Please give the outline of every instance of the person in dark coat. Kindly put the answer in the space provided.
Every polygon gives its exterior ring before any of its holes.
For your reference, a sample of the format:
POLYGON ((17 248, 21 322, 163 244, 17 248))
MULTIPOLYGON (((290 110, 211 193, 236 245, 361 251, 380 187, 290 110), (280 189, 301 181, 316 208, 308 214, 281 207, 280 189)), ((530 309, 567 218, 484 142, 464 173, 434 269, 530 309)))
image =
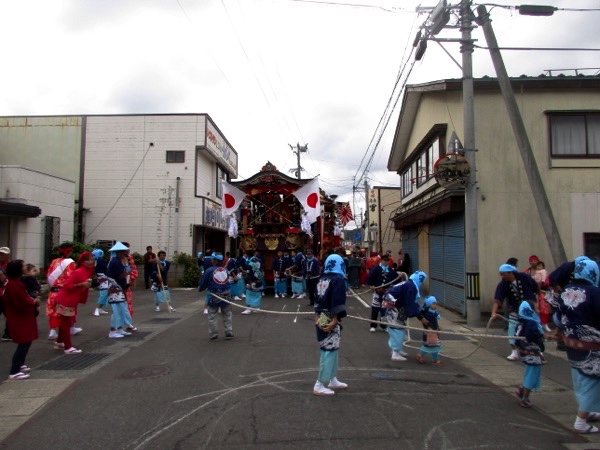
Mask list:
POLYGON ((37 308, 39 307, 39 299, 34 299, 29 296, 23 283, 20 278, 24 273, 24 264, 23 260, 15 260, 8 263, 6 271, 7 281, 4 292, 4 309, 11 334, 12 341, 18 345, 13 355, 11 367, 8 378, 11 380, 22 380, 30 377, 29 373, 31 370, 25 363, 26 357, 33 341, 38 338, 38 331, 36 315, 37 308))

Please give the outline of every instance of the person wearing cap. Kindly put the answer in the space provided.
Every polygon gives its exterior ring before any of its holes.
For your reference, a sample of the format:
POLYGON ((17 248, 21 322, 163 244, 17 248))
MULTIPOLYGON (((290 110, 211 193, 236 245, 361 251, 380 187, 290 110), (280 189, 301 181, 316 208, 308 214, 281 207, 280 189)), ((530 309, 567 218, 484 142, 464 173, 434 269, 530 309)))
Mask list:
POLYGON ((222 267, 223 261, 223 255, 214 252, 209 256, 212 262, 212 266, 205 270, 199 281, 198 290, 201 292, 207 290, 206 302, 207 300, 209 335, 210 341, 217 341, 219 336, 217 315, 220 309, 222 318, 226 341, 234 337, 232 325, 232 307, 230 303, 222 300, 223 299, 229 300, 230 296, 230 292, 229 275, 226 269, 222 267))
POLYGON ((319 261, 314 257, 313 249, 309 248, 305 250, 306 256, 304 263, 303 269, 304 277, 306 284, 306 288, 309 298, 309 302, 308 306, 314 306, 315 302, 316 294, 316 288, 320 275, 321 270, 319 261))
POLYGON ((382 307, 381 311, 382 317, 382 321, 391 325, 386 328, 389 338, 387 343, 391 353, 391 361, 406 361, 407 354, 404 350, 404 345, 406 330, 407 319, 411 317, 416 317, 426 328, 429 324, 428 320, 421 314, 421 309, 418 302, 421 297, 420 292, 420 288, 427 279, 426 273, 422 271, 417 271, 410 276, 408 280, 395 285, 382 296, 382 307))
POLYGON ((156 254, 152 252, 154 251, 152 246, 146 246, 146 252, 143 256, 144 264, 144 278, 145 290, 150 289, 151 285, 150 282, 151 276, 152 264, 156 258, 156 254))
MULTIPOLYGON (((10 249, 7 247, 0 247, 0 314, 4 314, 3 302, 2 300, 4 292, 4 286, 7 280, 6 273, 7 266, 10 261, 10 249)), ((9 330, 6 321, 4 331, 1 338, 2 341, 11 341, 9 330)))
POLYGON ((106 259, 104 257, 104 251, 100 249, 94 249, 92 252, 96 263, 95 268, 96 279, 98 284, 98 298, 93 315, 98 316, 108 314, 103 308, 108 305, 108 284, 106 275, 108 267, 106 259))
POLYGON ((347 316, 346 305, 346 298, 345 265, 341 256, 333 254, 327 257, 323 266, 323 274, 318 283, 314 310, 317 316, 315 320, 316 335, 320 351, 319 373, 313 389, 313 394, 319 396, 329 396, 334 395, 336 390, 342 390, 348 388, 347 384, 339 381, 337 377, 341 336, 341 320, 347 316))
MULTIPOLYGON (((381 302, 383 294, 388 290, 388 286, 385 286, 396 277, 396 273, 391 271, 388 266, 389 258, 387 254, 384 254, 379 263, 370 269, 369 274, 366 281, 366 285, 370 286, 373 290, 373 293, 371 307, 371 315, 370 332, 375 333, 378 325, 375 321, 378 320, 381 310, 381 302)), ((386 329, 385 325, 380 325, 382 330, 386 329)))
MULTIPOLYGON (((516 329, 518 322, 518 313, 522 300, 532 301, 536 302, 539 289, 537 282, 529 275, 523 272, 519 272, 517 268, 509 264, 502 264, 499 268, 499 274, 501 279, 496 288, 492 306, 491 319, 495 320, 503 317, 497 314, 498 310, 502 305, 505 299, 507 299, 508 319, 508 336, 515 336, 516 329)), ((512 362, 520 359, 514 339, 509 339, 509 344, 512 352, 506 358, 512 362)))
MULTIPOLYGON (((47 271, 47 281, 50 289, 46 305, 46 314, 48 318, 50 331, 47 339, 54 340, 58 337, 58 329, 60 325, 60 317, 56 312, 56 303, 55 299, 67 279, 75 269, 76 263, 71 257, 73 250, 73 244, 66 242, 60 245, 57 249, 61 256, 51 261, 47 271)), ((74 326, 76 318, 74 315, 72 321, 71 334, 79 334, 83 329, 74 326)))
POLYGON ((128 263, 127 255, 130 249, 118 240, 110 250, 112 256, 108 264, 107 274, 109 285, 109 296, 108 300, 112 310, 110 329, 108 336, 110 338, 116 339, 131 335, 131 333, 123 328, 132 322, 127 306, 126 292, 129 288, 129 276, 131 268, 128 263))
POLYGON ((557 323, 560 323, 563 330, 567 356, 570 364, 573 389, 578 406, 574 427, 575 431, 583 434, 600 432, 600 428, 588 423, 600 419, 600 291, 599 283, 600 279, 600 270, 597 263, 583 255, 576 259, 571 283, 565 285, 562 293, 554 298, 555 302, 553 306, 557 307, 557 323))

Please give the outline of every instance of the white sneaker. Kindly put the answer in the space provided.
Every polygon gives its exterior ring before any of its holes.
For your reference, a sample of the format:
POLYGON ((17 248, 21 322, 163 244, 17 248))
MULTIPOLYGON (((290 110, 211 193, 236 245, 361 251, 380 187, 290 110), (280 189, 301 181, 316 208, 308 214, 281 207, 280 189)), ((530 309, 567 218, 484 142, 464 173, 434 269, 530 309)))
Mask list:
POLYGON ((398 352, 394 351, 392 351, 392 353, 391 360, 396 361, 407 361, 407 359, 398 352))
POLYGON ((99 312, 102 316, 103 315, 109 314, 109 312, 104 310, 101 308, 100 307, 99 312))
POLYGON ((242 294, 241 297, 243 299, 245 299, 246 298, 246 294, 242 294))
POLYGON ((252 310, 251 309, 247 309, 243 311, 242 310, 241 314, 246 314, 244 315, 252 314, 252 310))
POLYGON ((331 389, 345 389, 349 386, 345 383, 341 382, 335 377, 331 379, 329 385, 328 383, 328 388, 331 389))
POLYGON ((111 338, 123 338, 124 336, 116 331, 110 331, 108 337, 111 338))
POLYGON ((323 396, 328 396, 333 395, 336 393, 334 391, 330 389, 325 387, 320 381, 317 381, 313 389, 313 393, 314 395, 323 396))
POLYGON ((208 310, 206 307, 203 312, 204 315, 208 315, 208 310))
POLYGON ((161 311, 160 306, 156 306, 155 308, 155 312, 160 312, 161 311))
POLYGON ((305 298, 305 294, 303 293, 301 294, 296 298, 305 298))
POLYGON ((100 316, 100 313, 98 308, 97 307, 94 311, 93 315, 97 317, 100 316))
POLYGON ((239 301, 243 300, 238 296, 236 296, 232 299, 235 301, 239 301))
POLYGON ((369 331, 372 333, 375 333, 376 332, 376 328, 375 327, 371 327, 369 331))
POLYGON ((506 359, 510 361, 517 361, 519 358, 518 354, 514 353, 511 353, 506 359))
POLYGON ((67 354, 77 354, 82 353, 82 350, 74 347, 70 347, 69 349, 64 350, 64 353, 67 354))
POLYGON ((58 337, 58 333, 56 329, 51 329, 49 333, 48 338, 50 340, 54 340, 58 337))
POLYGON ((70 334, 74 336, 82 332, 82 328, 76 327, 71 327, 70 332, 70 334))
POLYGON ((408 355, 408 353, 403 351, 398 351, 400 352, 396 352, 400 355, 404 357, 407 357, 408 355))
POLYGON ((123 336, 128 336, 132 335, 132 333, 124 330, 123 329, 119 329, 115 332, 122 335, 123 336))
POLYGON ((279 298, 279 295, 276 293, 274 296, 274 298, 279 298))
POLYGON ((284 293, 285 294, 281 294, 282 299, 283 298, 286 298, 286 294, 284 293))

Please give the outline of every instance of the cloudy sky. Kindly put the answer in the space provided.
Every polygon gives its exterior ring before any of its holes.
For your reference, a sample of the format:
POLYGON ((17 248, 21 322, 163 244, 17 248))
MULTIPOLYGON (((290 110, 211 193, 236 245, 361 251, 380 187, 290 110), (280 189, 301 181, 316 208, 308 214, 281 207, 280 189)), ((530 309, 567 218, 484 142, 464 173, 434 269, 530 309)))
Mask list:
MULTIPOLYGON (((392 110, 404 84, 415 84, 445 78, 460 78, 461 70, 437 43, 430 42, 423 59, 415 63, 411 53, 414 36, 428 15, 416 12, 416 6, 433 7, 437 0, 107 0, 0 0, 0 36, 3 42, 0 99, 0 115, 148 113, 209 113, 239 155, 239 178, 248 178, 268 160, 292 176, 297 160, 289 145, 308 144, 308 153, 302 153, 303 178, 320 175, 321 187, 341 200, 352 200, 352 185, 362 185, 366 175, 370 185, 398 186, 398 177, 385 169, 401 102, 392 110)), ((526 0, 524 4, 546 4, 561 8, 551 17, 520 16, 512 9, 488 6, 500 47, 521 47, 600 48, 600 33, 596 32, 600 16, 600 0, 526 0), (571 9, 596 9, 583 12, 571 9)), ((566 51, 503 51, 508 74, 536 76, 549 69, 600 68, 600 51, 566 51)), ((487 49, 477 49, 474 54, 474 76, 495 76, 487 49)), ((461 58, 458 43, 448 43, 443 46, 458 62, 461 58)), ((444 29, 438 37, 459 38, 458 29, 444 29)), ((473 30, 478 45, 486 46, 481 29, 473 30)), ((517 1, 497 0, 493 4, 515 6, 517 1)), ((365 203, 362 192, 356 196, 357 210, 365 203)), ((591 75, 600 69, 583 71, 591 75)), ((454 14, 449 24, 457 23, 454 14)))

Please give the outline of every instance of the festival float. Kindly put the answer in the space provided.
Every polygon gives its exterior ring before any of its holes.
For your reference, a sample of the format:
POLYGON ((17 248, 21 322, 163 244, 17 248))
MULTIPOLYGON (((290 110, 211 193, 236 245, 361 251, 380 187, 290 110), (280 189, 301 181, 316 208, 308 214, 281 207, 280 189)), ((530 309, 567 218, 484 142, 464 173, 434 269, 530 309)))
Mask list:
POLYGON ((290 177, 277 170, 275 166, 268 161, 258 173, 245 180, 224 183, 223 208, 224 215, 229 219, 229 236, 237 239, 239 251, 258 251, 264 259, 268 284, 272 286, 273 274, 270 269, 278 251, 302 251, 309 246, 322 261, 327 250, 340 246, 341 229, 336 222, 335 207, 335 197, 328 196, 319 188, 318 179, 299 179, 290 177))

